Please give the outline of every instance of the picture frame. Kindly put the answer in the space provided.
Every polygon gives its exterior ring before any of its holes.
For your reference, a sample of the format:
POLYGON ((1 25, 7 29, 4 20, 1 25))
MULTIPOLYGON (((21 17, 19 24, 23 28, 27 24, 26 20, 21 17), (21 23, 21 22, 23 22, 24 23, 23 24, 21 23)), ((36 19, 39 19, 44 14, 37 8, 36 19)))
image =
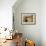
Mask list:
POLYGON ((28 25, 32 25, 36 24, 36 13, 21 13, 21 24, 28 25))

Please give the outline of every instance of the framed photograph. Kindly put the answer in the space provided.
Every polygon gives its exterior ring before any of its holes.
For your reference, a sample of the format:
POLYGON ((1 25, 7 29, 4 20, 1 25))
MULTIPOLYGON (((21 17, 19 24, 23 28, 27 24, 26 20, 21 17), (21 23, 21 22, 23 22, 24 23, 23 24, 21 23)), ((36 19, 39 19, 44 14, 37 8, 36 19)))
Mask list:
POLYGON ((21 13, 21 24, 32 24, 30 25, 36 24, 36 13, 21 13))

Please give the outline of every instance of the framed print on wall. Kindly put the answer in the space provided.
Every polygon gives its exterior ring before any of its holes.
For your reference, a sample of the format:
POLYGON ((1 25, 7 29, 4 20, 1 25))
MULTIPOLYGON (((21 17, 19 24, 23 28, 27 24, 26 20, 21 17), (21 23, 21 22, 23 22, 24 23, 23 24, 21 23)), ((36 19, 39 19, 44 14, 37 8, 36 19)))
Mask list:
POLYGON ((21 13, 21 24, 28 24, 32 25, 36 24, 36 13, 21 13))

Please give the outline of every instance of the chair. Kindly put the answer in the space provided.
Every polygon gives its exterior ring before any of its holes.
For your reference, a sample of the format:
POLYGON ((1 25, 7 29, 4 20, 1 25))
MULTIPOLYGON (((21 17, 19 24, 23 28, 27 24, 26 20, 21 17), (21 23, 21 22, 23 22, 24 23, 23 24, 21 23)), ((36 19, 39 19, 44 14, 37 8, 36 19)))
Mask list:
POLYGON ((16 46, 22 46, 22 33, 15 33, 15 38, 16 46))

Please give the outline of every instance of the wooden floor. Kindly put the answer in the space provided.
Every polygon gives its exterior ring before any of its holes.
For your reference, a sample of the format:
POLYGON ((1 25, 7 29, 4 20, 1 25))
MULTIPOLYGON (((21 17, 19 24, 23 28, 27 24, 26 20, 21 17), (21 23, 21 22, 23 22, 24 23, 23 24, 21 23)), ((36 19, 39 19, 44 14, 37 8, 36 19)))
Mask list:
POLYGON ((7 41, 0 45, 1 46, 16 46, 15 41, 15 39, 11 40, 5 40, 7 41))

